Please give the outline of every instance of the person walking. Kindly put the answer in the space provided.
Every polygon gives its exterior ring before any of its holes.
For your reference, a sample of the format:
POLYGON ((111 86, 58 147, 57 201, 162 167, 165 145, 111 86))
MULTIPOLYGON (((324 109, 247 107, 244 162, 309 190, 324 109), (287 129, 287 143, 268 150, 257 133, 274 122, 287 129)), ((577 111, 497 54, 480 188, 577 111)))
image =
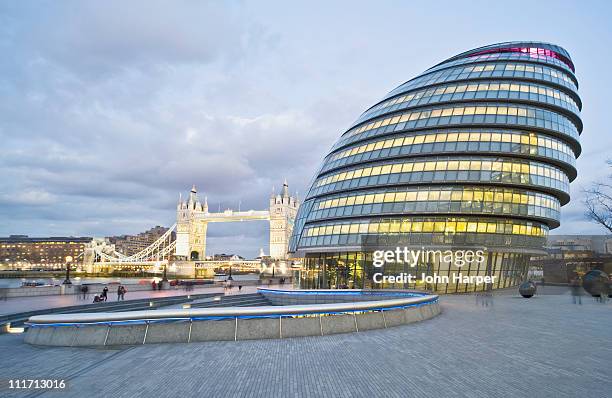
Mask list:
POLYGON ((602 281, 598 280, 596 280, 592 289, 593 295, 594 298, 596 302, 605 303, 605 299, 607 298, 607 284, 602 281))
POLYGON ((582 301, 581 298, 582 294, 581 287, 580 278, 573 278, 570 285, 573 302, 575 304, 582 305, 582 301))
POLYGON ((604 304, 607 302, 609 293, 609 288, 608 283, 605 283, 605 282, 601 284, 600 291, 600 301, 603 305, 604 304))
POLYGON ((123 301, 125 296, 126 288, 122 285, 120 285, 118 289, 118 301, 121 300, 123 301))
POLYGON ((103 289, 102 294, 103 301, 107 301, 108 295, 108 288, 106 285, 103 289))
POLYGON ((83 299, 86 300, 88 299, 88 291, 89 289, 87 285, 83 285, 82 288, 83 295, 83 299))

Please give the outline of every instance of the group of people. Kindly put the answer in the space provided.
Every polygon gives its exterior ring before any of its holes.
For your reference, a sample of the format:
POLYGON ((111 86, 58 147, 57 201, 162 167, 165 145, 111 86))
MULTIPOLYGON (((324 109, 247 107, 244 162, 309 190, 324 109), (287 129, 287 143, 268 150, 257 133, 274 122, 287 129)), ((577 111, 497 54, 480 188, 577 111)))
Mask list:
POLYGON ((476 293, 476 303, 477 307, 479 305, 483 307, 493 307, 494 302, 493 299, 493 294, 492 289, 488 288, 484 290, 484 291, 476 293))
POLYGON ((163 282, 162 281, 156 282, 154 279, 151 284, 152 290, 162 290, 163 286, 163 282))
MULTIPOLYGON (((223 285, 224 287, 224 294, 228 294, 229 293, 231 294, 233 286, 231 280, 225 280, 223 285)), ((242 289, 242 285, 238 285, 238 291, 240 292, 242 289)))
MULTIPOLYGON (((610 287, 608 284, 601 281, 597 281, 593 287, 591 288, 590 292, 596 301, 602 303, 606 303, 608 299, 610 292, 610 287)), ((570 281, 570 285, 572 298, 574 304, 582 305, 583 283, 582 277, 578 276, 570 281)))
MULTIPOLYGON (((278 278, 278 284, 283 285, 285 284, 286 280, 283 276, 282 278, 278 278)), ((268 286, 270 286, 274 283, 274 279, 269 279, 268 282, 268 286)))
MULTIPOLYGON (((107 286, 105 286, 102 291, 100 295, 95 295, 94 298, 93 302, 95 303, 102 302, 106 302, 108 299, 108 292, 109 290, 107 286)), ((117 288, 117 301, 123 301, 125 298, 125 294, 127 290, 124 285, 119 285, 117 288)), ((88 289, 85 285, 86 290, 84 294, 85 295, 88 289)), ((83 286, 80 291, 83 292, 83 286)))

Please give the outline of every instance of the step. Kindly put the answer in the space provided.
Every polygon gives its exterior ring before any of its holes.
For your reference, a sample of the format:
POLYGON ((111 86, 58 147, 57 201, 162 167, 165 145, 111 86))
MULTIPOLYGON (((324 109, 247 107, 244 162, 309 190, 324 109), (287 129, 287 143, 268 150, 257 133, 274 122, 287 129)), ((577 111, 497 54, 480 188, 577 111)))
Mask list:
POLYGON ((249 299, 244 299, 236 300, 238 299, 230 300, 225 300, 215 301, 193 304, 192 303, 191 308, 204 308, 221 307, 244 306, 268 306, 272 305, 269 301, 264 298, 247 298, 249 299))
POLYGON ((51 308, 12 314, 5 315, 0 318, 0 325, 8 323, 14 324, 21 324, 32 316, 38 315, 68 313, 89 312, 110 312, 129 311, 149 309, 176 304, 185 303, 194 300, 219 295, 214 293, 205 293, 203 294, 190 295, 190 299, 185 296, 176 296, 153 298, 129 300, 86 304, 73 306, 51 308), (148 304, 152 302, 154 303, 153 308, 148 304))

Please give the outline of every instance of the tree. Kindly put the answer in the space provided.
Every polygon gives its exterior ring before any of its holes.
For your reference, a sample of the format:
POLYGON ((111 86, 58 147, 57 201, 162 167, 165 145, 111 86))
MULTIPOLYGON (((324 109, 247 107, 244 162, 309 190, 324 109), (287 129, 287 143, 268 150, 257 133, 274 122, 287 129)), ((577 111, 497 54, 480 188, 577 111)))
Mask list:
MULTIPOLYGON (((587 208, 586 214, 587 218, 599 224, 605 228, 610 232, 612 232, 612 184, 608 183, 595 183, 591 188, 585 191, 586 195, 585 203, 587 208)), ((607 165, 612 166, 612 161, 609 160, 607 165)), ((612 176, 608 177, 612 180, 612 176)))

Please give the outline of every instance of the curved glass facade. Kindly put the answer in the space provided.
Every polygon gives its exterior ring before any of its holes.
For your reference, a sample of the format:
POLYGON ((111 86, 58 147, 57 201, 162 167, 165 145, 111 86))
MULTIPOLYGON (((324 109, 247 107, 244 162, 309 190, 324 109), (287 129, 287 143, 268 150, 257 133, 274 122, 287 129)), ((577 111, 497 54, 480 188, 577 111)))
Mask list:
POLYGON ((432 214, 449 213, 472 214, 509 215, 524 217, 530 216, 544 219, 549 224, 558 226, 560 204, 558 199, 551 195, 538 192, 503 187, 461 186, 427 186, 423 185, 414 187, 400 187, 380 188, 373 190, 347 192, 319 198, 315 201, 310 213, 306 217, 307 221, 344 218, 360 216, 368 216, 374 213, 387 215, 398 214, 432 214))
POLYGON ((329 171, 346 165, 350 165, 382 158, 390 158, 409 155, 416 156, 426 153, 441 153, 472 152, 480 154, 487 152, 499 154, 513 153, 519 156, 522 154, 549 158, 552 163, 556 160, 563 164, 571 175, 575 175, 576 156, 572 149, 562 140, 539 133, 496 129, 447 129, 442 132, 430 131, 419 133, 406 133, 360 142, 337 152, 328 159, 320 171, 329 171))
POLYGON ((579 136, 583 128, 580 113, 582 107, 572 61, 567 51, 556 45, 533 42, 514 42, 491 45, 468 51, 448 59, 396 88, 363 113, 337 141, 318 169, 305 200, 298 212, 289 249, 305 263, 299 279, 303 288, 415 288, 447 293, 514 286, 524 278, 530 256, 541 253, 549 230, 558 227, 560 207, 569 201, 569 184, 576 176, 576 158, 580 153, 579 136), (411 265, 400 262, 387 262, 382 273, 389 275, 403 273, 448 276, 458 272, 466 276, 495 276, 492 282, 478 285, 468 280, 406 282, 382 281, 374 276, 382 270, 373 265, 373 250, 392 246, 440 250, 483 250, 483 257, 458 264, 439 257, 423 258, 411 265))
POLYGON ((579 134, 579 126, 566 116, 556 112, 531 106, 524 105, 483 102, 476 104, 471 102, 467 105, 455 104, 450 104, 443 106, 420 108, 367 121, 344 134, 334 146, 333 150, 346 145, 367 138, 391 133, 404 130, 420 130, 427 128, 449 125, 454 126, 486 125, 503 126, 523 126, 545 130, 564 139, 571 140, 576 148, 579 134))
POLYGON ((389 112, 418 106, 451 101, 463 101, 483 99, 490 100, 504 99, 511 100, 519 99, 525 101, 541 102, 568 110, 578 116, 579 108, 575 98, 558 89, 551 88, 541 84, 527 83, 501 83, 494 81, 480 81, 472 83, 462 82, 431 87, 387 100, 371 109, 358 119, 357 123, 389 112))

